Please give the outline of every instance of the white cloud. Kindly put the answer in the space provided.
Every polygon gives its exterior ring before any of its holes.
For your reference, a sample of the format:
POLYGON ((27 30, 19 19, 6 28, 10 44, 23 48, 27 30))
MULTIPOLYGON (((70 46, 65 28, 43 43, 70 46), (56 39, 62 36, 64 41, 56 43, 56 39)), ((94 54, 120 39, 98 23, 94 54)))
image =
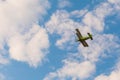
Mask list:
MULTIPOLYGON (((53 80, 57 78, 61 80, 66 80, 66 78, 69 78, 75 80, 80 79, 84 79, 90 77, 94 72, 96 68, 96 62, 102 57, 106 57, 106 52, 108 56, 109 55, 113 55, 111 54, 114 50, 116 54, 118 48, 120 48, 120 45, 116 43, 117 37, 112 34, 103 34, 105 23, 104 22, 106 17, 111 15, 113 14, 117 14, 117 10, 114 11, 115 7, 114 9, 111 5, 111 3, 105 2, 103 2, 91 11, 87 12, 85 12, 85 14, 82 19, 81 22, 77 22, 70 17, 73 16, 73 14, 75 14, 77 15, 74 15, 74 18, 79 18, 78 10, 77 13, 77 14, 73 12, 75 12, 77 11, 72 11, 71 14, 64 10, 57 10, 51 17, 51 18, 46 25, 47 30, 52 34, 55 33, 61 37, 56 42, 57 46, 60 48, 66 49, 66 46, 64 45, 68 44, 70 47, 72 42, 73 43, 74 43, 74 39, 73 38, 75 37, 74 32, 75 28, 79 28, 82 34, 86 36, 86 32, 91 32, 93 35, 94 40, 93 41, 87 40, 88 43, 90 47, 86 48, 85 48, 81 45, 78 46, 78 53, 76 53, 75 58, 72 55, 73 59, 71 60, 70 61, 68 57, 68 63, 64 63, 63 67, 61 68, 60 68, 54 72, 50 72, 44 79, 45 80, 53 80), (85 74, 83 74, 78 70, 82 70, 86 69, 87 68, 89 69, 85 71, 85 74), (85 61, 88 61, 89 63, 88 62, 84 68, 83 65, 85 61)), ((114 4, 112 5, 117 5, 115 4, 114 4)), ((81 12, 80 10, 79 12, 81 12)), ((71 56, 67 56, 69 57, 71 56)))
POLYGON ((5 49, 4 46, 7 45, 8 45, 9 49, 9 54, 11 59, 12 59, 29 63, 32 66, 37 66, 39 62, 41 63, 46 53, 46 51, 49 45, 48 37, 46 32, 45 29, 41 28, 41 26, 36 25, 38 21, 42 19, 42 16, 46 14, 47 13, 47 9, 50 8, 50 4, 49 4, 48 0, 13 0, 7 0, 5 1, 0 3, 0 47, 1 49, 5 49))
POLYGON ((54 33, 57 34, 61 35, 61 39, 56 41, 56 45, 60 47, 58 48, 64 48, 63 44, 64 45, 67 45, 65 43, 69 41, 71 40, 69 39, 73 36, 74 30, 74 25, 78 26, 79 24, 74 22, 68 18, 71 16, 68 14, 69 13, 63 10, 59 11, 59 9, 56 13, 51 16, 51 20, 46 24, 46 28, 49 33, 52 34, 54 33))
POLYGON ((71 12, 71 14, 74 18, 74 16, 78 18, 82 17, 89 11, 86 9, 82 10, 76 10, 71 12))
POLYGON ((66 78, 71 78, 72 80, 75 79, 75 80, 78 79, 83 79, 89 77, 95 69, 95 65, 92 63, 88 61, 84 61, 80 63, 81 62, 71 62, 66 60, 64 63, 65 63, 63 67, 59 69, 54 73, 51 73, 47 76, 49 77, 47 77, 43 80, 53 80, 57 78, 57 79, 64 80, 66 78))
POLYGON ((96 31, 96 30, 101 32, 101 30, 102 32, 104 27, 104 23, 102 23, 102 21, 97 17, 90 12, 91 13, 87 13, 84 17, 83 22, 87 27, 88 25, 89 29, 93 29, 92 28, 96 31), (93 24, 93 22, 94 22, 94 23, 93 24))
POLYGON ((120 80, 120 76, 119 78, 120 74, 120 64, 118 64, 114 70, 108 75, 102 74, 96 77, 95 80, 120 80))
POLYGON ((109 0, 107 1, 113 4, 120 4, 120 1, 118 0, 109 0))
POLYGON ((30 29, 29 33, 28 31, 25 35, 17 34, 13 35, 15 36, 10 37, 8 41, 8 45, 10 48, 9 47, 10 56, 11 58, 19 61, 23 61, 28 62, 31 66, 35 66, 35 67, 40 63, 38 62, 42 63, 41 62, 44 58, 45 54, 46 56, 47 51, 46 51, 49 46, 49 42, 47 33, 46 33, 45 29, 44 29, 37 25, 35 25, 30 29))
POLYGON ((71 4, 69 0, 59 0, 58 2, 58 6, 59 8, 63 8, 71 6, 71 4))

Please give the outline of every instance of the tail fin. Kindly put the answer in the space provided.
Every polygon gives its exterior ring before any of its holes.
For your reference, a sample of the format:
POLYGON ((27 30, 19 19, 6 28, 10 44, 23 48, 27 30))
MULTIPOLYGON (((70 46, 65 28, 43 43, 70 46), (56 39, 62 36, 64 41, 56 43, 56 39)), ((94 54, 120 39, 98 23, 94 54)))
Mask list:
POLYGON ((92 35, 93 34, 87 33, 91 40, 93 40, 92 35))

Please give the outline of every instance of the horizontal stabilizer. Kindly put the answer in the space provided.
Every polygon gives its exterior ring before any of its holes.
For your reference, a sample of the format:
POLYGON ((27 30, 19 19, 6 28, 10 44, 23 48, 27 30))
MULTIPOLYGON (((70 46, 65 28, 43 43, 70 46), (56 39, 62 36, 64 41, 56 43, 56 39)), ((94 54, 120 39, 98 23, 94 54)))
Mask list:
POLYGON ((92 35, 89 33, 87 33, 91 40, 93 40, 92 35))

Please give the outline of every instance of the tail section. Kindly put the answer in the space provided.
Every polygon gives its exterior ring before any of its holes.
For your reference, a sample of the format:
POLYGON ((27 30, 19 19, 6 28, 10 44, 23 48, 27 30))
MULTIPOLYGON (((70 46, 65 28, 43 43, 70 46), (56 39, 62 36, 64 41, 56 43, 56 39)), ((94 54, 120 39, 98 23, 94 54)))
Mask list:
POLYGON ((92 35, 93 34, 87 33, 91 40, 93 40, 92 35))

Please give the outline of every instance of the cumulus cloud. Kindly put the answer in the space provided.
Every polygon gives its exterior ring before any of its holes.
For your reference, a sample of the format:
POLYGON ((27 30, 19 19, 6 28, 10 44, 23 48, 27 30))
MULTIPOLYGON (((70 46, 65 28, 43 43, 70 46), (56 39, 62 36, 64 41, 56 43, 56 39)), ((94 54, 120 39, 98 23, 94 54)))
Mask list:
POLYGON ((72 21, 73 20, 67 19, 71 16, 68 14, 69 13, 64 10, 60 11, 58 10, 56 13, 51 16, 51 20, 46 24, 46 27, 47 31, 51 34, 55 34, 53 33, 60 35, 61 35, 61 39, 57 40, 56 42, 56 46, 58 46, 60 48, 64 48, 63 44, 64 46, 66 42, 70 40, 70 38, 72 38, 73 31, 71 30, 75 30, 74 29, 73 25, 77 25, 79 24, 72 21))
POLYGON ((0 38, 0 48, 6 50, 5 46, 7 45, 8 47, 10 58, 19 61, 21 61, 29 63, 32 66, 37 66, 39 62, 41 62, 43 59, 46 53, 46 51, 49 45, 48 37, 45 29, 40 26, 37 25, 37 22, 43 18, 41 17, 47 13, 47 9, 50 8, 50 2, 49 4, 48 0, 18 0, 20 1, 12 0, 7 0, 5 1, 0 3, 0 38))
POLYGON ((15 36, 10 37, 8 41, 8 45, 10 48, 9 47, 10 56, 11 58, 19 61, 27 62, 32 66, 37 66, 39 63, 40 62, 42 61, 47 52, 47 48, 49 47, 49 43, 48 36, 45 29, 44 29, 37 25, 35 25, 30 29, 29 33, 28 31, 25 35, 17 34, 13 35, 15 36))
POLYGON ((58 6, 59 8, 63 8, 71 6, 71 4, 69 0, 58 0, 58 6))
POLYGON ((88 78, 93 74, 90 73, 94 73, 96 68, 96 63, 102 57, 106 57, 106 52, 107 53, 108 53, 107 55, 113 55, 111 54, 113 51, 117 51, 120 47, 119 43, 118 45, 116 41, 117 40, 119 39, 114 35, 112 34, 103 34, 105 26, 105 18, 109 16, 117 13, 119 9, 116 7, 111 7, 119 4, 112 4, 108 2, 103 2, 95 7, 93 10, 88 12, 88 10, 84 11, 82 16, 83 17, 79 16, 79 12, 83 12, 81 10, 77 11, 68 12, 64 10, 58 10, 52 15, 50 19, 46 25, 46 27, 49 33, 51 34, 56 33, 54 34, 60 35, 60 37, 56 42, 55 44, 60 48, 62 47, 62 49, 66 49, 66 44, 70 46, 74 46, 70 44, 75 42, 74 41, 73 37, 75 37, 74 32, 75 28, 79 28, 82 34, 86 36, 86 32, 89 32, 93 34, 94 38, 94 40, 92 41, 87 41, 90 46, 91 47, 85 48, 81 45, 79 45, 77 49, 78 51, 75 55, 75 56, 76 57, 72 56, 73 58, 69 60, 69 57, 68 59, 68 63, 64 63, 63 67, 60 68, 54 72, 50 72, 44 79, 45 80, 53 80, 57 78, 61 80, 72 79, 72 80, 83 79, 81 80, 88 78), (74 18, 81 19, 80 22, 76 21, 71 17, 74 16, 74 18), (80 72, 79 70, 85 71, 83 70, 88 69, 84 72, 80 72), (85 65, 83 64, 85 63, 85 65), (84 65, 84 68, 83 66, 84 65))
POLYGON ((89 77, 90 73, 91 75, 92 73, 95 69, 95 65, 88 61, 84 61, 80 63, 78 62, 71 62, 66 60, 64 66, 60 69, 58 70, 54 73, 51 72, 48 76, 49 77, 47 77, 43 80, 53 80, 57 78, 57 79, 64 80, 70 78, 72 78, 72 80, 81 79, 83 79, 89 77))

